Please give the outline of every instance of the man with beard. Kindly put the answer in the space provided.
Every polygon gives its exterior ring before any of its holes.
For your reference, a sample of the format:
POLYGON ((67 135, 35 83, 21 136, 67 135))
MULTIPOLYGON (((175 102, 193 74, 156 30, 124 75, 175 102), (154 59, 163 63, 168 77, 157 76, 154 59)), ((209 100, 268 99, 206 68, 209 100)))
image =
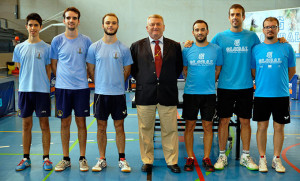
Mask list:
POLYGON ((91 45, 88 51, 87 59, 88 65, 88 70, 95 84, 94 109, 94 115, 97 120, 97 138, 100 157, 97 163, 92 169, 92 171, 100 172, 104 168, 107 166, 105 154, 106 153, 107 137, 106 133, 107 125, 107 121, 110 114, 114 121, 114 125, 116 132, 116 143, 119 154, 119 166, 122 172, 131 172, 131 168, 125 158, 125 143, 124 120, 127 116, 127 112, 125 92, 125 82, 130 74, 131 66, 133 62, 129 48, 127 47, 118 40, 116 35, 119 25, 118 17, 112 13, 108 13, 102 19, 102 27, 104 31, 104 37, 91 45))
POLYGON ((80 11, 74 7, 69 7, 64 11, 63 16, 64 20, 63 21, 66 27, 65 32, 57 36, 52 40, 51 47, 52 70, 56 78, 55 91, 57 111, 57 117, 61 119, 61 136, 63 152, 63 159, 55 166, 55 171, 62 171, 71 166, 69 154, 70 127, 72 119, 71 113, 73 108, 75 113, 75 119, 78 130, 78 136, 80 152, 80 156, 79 160, 80 166, 80 171, 88 171, 89 169, 87 161, 85 158, 87 133, 85 117, 90 115, 89 101, 90 97, 90 90, 88 86, 86 63, 86 58, 88 49, 92 42, 89 37, 78 33, 78 26, 80 23, 80 11))
POLYGON ((131 53, 134 62, 132 66, 132 75, 136 80, 137 86, 136 88, 135 99, 137 107, 138 120, 139 124, 139 138, 141 158, 143 163, 141 170, 144 172, 148 172, 152 171, 154 156, 154 146, 153 141, 156 110, 157 108, 160 119, 162 146, 167 167, 174 173, 180 173, 181 171, 178 165, 178 141, 177 118, 178 91, 177 80, 182 71, 182 54, 180 44, 163 36, 165 28, 163 17, 157 14, 148 16, 146 29, 149 35, 149 37, 141 39, 131 45, 131 53))
POLYGON ((296 60, 294 51, 291 45, 287 43, 279 43, 277 36, 279 29, 279 20, 273 17, 267 17, 263 23, 263 32, 265 36, 264 43, 255 46, 252 52, 253 57, 252 62, 252 74, 255 78, 256 88, 254 100, 253 120, 257 122, 257 133, 256 137, 258 150, 260 155, 259 166, 259 172, 268 172, 266 156, 267 131, 269 123, 269 119, 271 114, 273 115, 273 119, 274 137, 273 141, 274 149, 274 155, 272 161, 272 167, 278 172, 285 172, 285 168, 282 164, 280 157, 281 152, 284 140, 284 125, 290 123, 289 83, 296 71, 296 60))
POLYGON ((182 116, 186 121, 184 134, 185 144, 188 156, 184 169, 186 171, 193 171, 194 167, 193 146, 193 134, 196 124, 197 116, 200 108, 202 124, 204 132, 203 143, 204 141, 204 156, 202 163, 205 170, 210 172, 214 171, 214 168, 209 157, 213 139, 212 124, 213 126, 213 118, 215 114, 216 100, 215 82, 219 76, 223 62, 222 51, 220 47, 207 41, 207 36, 209 32, 207 23, 202 20, 197 20, 193 25, 193 30, 192 32, 196 41, 190 48, 183 48, 183 69, 186 79, 183 98, 183 112, 182 116))

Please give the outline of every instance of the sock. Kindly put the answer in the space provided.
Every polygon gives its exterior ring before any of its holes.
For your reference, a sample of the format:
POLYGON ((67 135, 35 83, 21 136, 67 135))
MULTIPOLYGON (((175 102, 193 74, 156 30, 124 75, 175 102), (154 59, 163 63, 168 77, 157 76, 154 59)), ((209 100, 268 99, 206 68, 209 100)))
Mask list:
POLYGON ((221 151, 220 149, 219 153, 220 157, 222 155, 223 156, 227 156, 225 154, 225 150, 223 150, 221 151))
POLYGON ((44 161, 46 157, 47 158, 48 158, 49 161, 49 155, 44 155, 43 158, 44 161))
POLYGON ((245 156, 249 156, 250 152, 249 150, 243 150, 243 155, 245 156))
POLYGON ((106 161, 106 158, 104 157, 100 157, 100 159, 102 159, 106 161))
POLYGON ((261 156, 259 157, 261 158, 265 158, 267 156, 265 155, 261 156))
POLYGON ((25 159, 30 160, 29 154, 24 154, 24 158, 27 158, 25 159))
POLYGON ((187 157, 190 158, 194 160, 194 157, 187 157))
POLYGON ((64 155, 63 160, 70 161, 70 157, 69 156, 65 157, 64 155))
POLYGON ((85 159, 85 156, 80 156, 79 161, 85 159))
POLYGON ((119 153, 119 162, 121 158, 125 159, 125 153, 119 153))
POLYGON ((274 154, 273 160, 277 159, 275 158, 280 158, 280 156, 275 156, 274 154))

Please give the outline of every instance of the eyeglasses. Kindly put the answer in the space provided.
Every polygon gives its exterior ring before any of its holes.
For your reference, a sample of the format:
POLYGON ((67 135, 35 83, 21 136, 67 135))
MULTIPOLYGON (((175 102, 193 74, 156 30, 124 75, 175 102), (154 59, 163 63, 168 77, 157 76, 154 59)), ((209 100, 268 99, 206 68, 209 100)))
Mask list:
POLYGON ((263 27, 266 31, 267 30, 271 28, 273 30, 274 30, 278 28, 278 26, 273 26, 275 25, 271 26, 267 26, 263 27))

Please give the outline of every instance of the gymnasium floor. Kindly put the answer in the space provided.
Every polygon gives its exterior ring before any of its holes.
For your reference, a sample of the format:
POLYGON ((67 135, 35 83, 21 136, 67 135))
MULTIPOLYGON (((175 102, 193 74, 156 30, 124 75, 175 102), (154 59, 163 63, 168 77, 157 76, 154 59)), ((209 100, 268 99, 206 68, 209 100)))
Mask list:
MULTIPOLYGON (((42 170, 42 158, 43 152, 42 148, 41 133, 39 126, 38 118, 34 116, 32 132, 31 160, 32 162, 31 167, 19 172, 15 172, 15 166, 22 160, 22 125, 21 118, 17 117, 15 113, 0 118, 0 181, 12 180, 15 181, 24 180, 28 181, 43 180, 53 181, 82 180, 167 180, 192 180, 190 181, 203 180, 275 180, 286 181, 299 180, 300 176, 300 158, 297 154, 300 150, 300 101, 295 100, 291 100, 291 123, 286 126, 285 131, 285 141, 283 147, 282 158, 283 164, 286 168, 286 174, 277 173, 271 167, 271 161, 273 154, 273 136, 272 121, 269 127, 268 132, 267 157, 269 172, 265 173, 261 173, 257 171, 250 171, 239 165, 239 161, 235 160, 235 141, 233 141, 233 150, 227 150, 229 165, 222 171, 218 171, 210 173, 205 171, 201 164, 203 153, 203 133, 198 132, 194 134, 194 153, 199 166, 196 161, 196 169, 192 172, 186 172, 182 170, 185 163, 184 157, 187 157, 183 140, 183 132, 179 132, 179 165, 183 172, 179 174, 172 173, 167 167, 164 158, 161 145, 160 133, 156 131, 155 138, 155 160, 152 174, 141 172, 142 163, 140 159, 139 147, 137 111, 131 107, 131 103, 134 93, 126 93, 128 109, 128 116, 125 121, 126 141, 126 158, 132 168, 132 173, 121 173, 118 167, 118 156, 115 141, 115 134, 111 118, 109 119, 108 130, 107 159, 108 167, 99 173, 91 171, 91 167, 95 165, 99 156, 96 138, 97 123, 93 116, 88 117, 86 122, 88 131, 86 157, 90 167, 90 172, 79 172, 79 147, 77 137, 77 129, 73 116, 73 121, 71 125, 70 150, 70 155, 72 167, 62 172, 46 171, 42 170)), ((54 166, 62 159, 62 151, 60 135, 60 119, 54 118, 54 104, 52 104, 52 116, 50 117, 51 141, 50 158, 54 166)), ((256 124, 252 122, 251 154, 257 164, 259 155, 257 150, 256 141, 256 124)), ((215 164, 218 154, 217 134, 214 134, 213 144, 210 157, 215 164)), ((1 76, 3 78, 16 81, 16 92, 17 90, 17 76, 11 76, 7 77, 1 76)), ((229 132, 234 133, 234 128, 231 128, 229 132)), ((90 103, 93 104, 93 94, 90 103)), ((178 110, 179 117, 182 110, 178 110)), ((93 113, 92 106, 91 113, 93 113)), ((232 134, 233 138, 236 136, 232 134)))

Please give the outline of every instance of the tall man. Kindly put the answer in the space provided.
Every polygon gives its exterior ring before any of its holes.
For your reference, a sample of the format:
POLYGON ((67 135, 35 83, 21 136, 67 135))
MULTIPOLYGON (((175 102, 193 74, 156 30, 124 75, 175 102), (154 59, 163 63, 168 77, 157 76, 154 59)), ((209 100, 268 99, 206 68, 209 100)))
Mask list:
POLYGON ((191 48, 183 48, 183 69, 186 79, 183 98, 183 112, 182 116, 186 122, 184 136, 186 149, 188 156, 184 169, 186 171, 193 171, 194 167, 193 146, 193 132, 195 128, 198 113, 200 108, 203 130, 204 128, 204 135, 203 139, 204 145, 204 157, 202 161, 204 168, 208 171, 214 171, 214 168, 209 157, 213 139, 212 124, 213 126, 213 118, 215 114, 216 98, 215 81, 218 79, 223 61, 222 51, 220 47, 207 41, 207 36, 209 32, 207 23, 201 19, 194 22, 192 32, 196 41, 191 48))
POLYGON ((107 140, 106 130, 108 117, 111 114, 114 124, 116 132, 116 143, 119 153, 119 166, 122 172, 131 172, 131 169, 128 163, 125 159, 125 142, 124 123, 124 119, 127 115, 126 99, 125 94, 125 82, 130 74, 131 64, 133 63, 130 50, 118 40, 116 35, 119 25, 118 17, 112 13, 108 13, 102 19, 102 27, 104 31, 104 35, 102 39, 92 44, 89 49, 87 58, 89 74, 91 75, 92 79, 95 83, 94 110, 94 115, 97 119, 98 126, 97 135, 98 146, 100 155, 100 158, 97 163, 92 169, 94 171, 100 171, 107 166, 105 156, 107 140))
POLYGON ((25 26, 29 35, 26 41, 16 46, 14 51, 13 58, 20 70, 19 79, 19 100, 18 104, 19 108, 19 115, 22 119, 23 124, 22 128, 23 148, 24 157, 18 165, 15 170, 20 171, 31 165, 31 161, 29 156, 32 137, 32 133, 31 133, 33 121, 32 115, 34 110, 37 117, 39 117, 40 126, 42 131, 42 139, 44 155, 43 156, 43 166, 44 170, 52 170, 52 163, 49 159, 50 141, 51 138, 48 118, 51 114, 50 95, 50 82, 49 82, 51 70, 50 61, 50 45, 39 38, 39 32, 42 28, 42 20, 39 14, 33 13, 27 16, 25 26))
POLYGON ((219 157, 214 166, 217 169, 222 170, 227 164, 227 158, 225 154, 226 145, 228 137, 228 126, 233 113, 235 113, 239 118, 241 126, 241 137, 243 145, 243 153, 240 160, 240 164, 246 167, 250 170, 258 170, 258 166, 253 161, 249 154, 251 135, 250 119, 252 116, 253 85, 251 74, 251 51, 254 46, 260 43, 259 39, 255 33, 242 28, 242 25, 245 18, 245 10, 240 4, 233 4, 229 10, 229 20, 231 24, 231 28, 216 35, 211 42, 217 44, 222 48, 224 59, 224 63, 220 74, 217 93, 218 99, 217 113, 220 118, 218 131, 219 147, 220 152, 219 157))
POLYGON ((132 71, 132 75, 136 80, 137 85, 135 97, 137 108, 139 127, 139 138, 141 157, 143 164, 142 171, 147 172, 152 170, 154 158, 154 146, 153 142, 155 118, 157 108, 160 119, 162 143, 163 150, 166 162, 172 172, 179 173, 181 168, 177 165, 178 159, 178 142, 177 119, 177 110, 178 96, 177 79, 182 71, 182 57, 180 44, 162 36, 165 29, 164 21, 162 16, 155 14, 148 17, 146 27, 149 37, 139 40, 131 45, 131 52, 133 60, 132 71))
POLYGON ((80 166, 80 171, 88 171, 89 167, 86 158, 85 160, 86 143, 87 133, 85 117, 90 115, 89 101, 90 97, 90 91, 88 87, 86 64, 86 58, 88 49, 92 42, 89 37, 78 33, 78 26, 80 23, 80 11, 74 7, 69 7, 64 11, 63 16, 64 20, 63 21, 66 27, 65 32, 57 36, 52 40, 51 49, 52 70, 56 78, 55 92, 57 111, 57 117, 61 119, 61 136, 63 152, 63 158, 55 168, 55 171, 62 171, 71 166, 69 155, 70 126, 72 119, 71 114, 73 108, 75 113, 75 119, 77 126, 80 151, 80 156, 79 160, 80 166))
POLYGON ((285 168, 281 162, 280 155, 284 139, 284 125, 290 123, 289 95, 289 80, 291 80, 296 71, 296 60, 294 51, 290 44, 282 44, 278 42, 277 35, 279 31, 279 20, 273 17, 267 17, 263 23, 263 32, 265 36, 264 43, 256 46, 252 52, 253 57, 252 62, 252 73, 255 78, 256 88, 254 101, 253 120, 257 122, 258 127, 256 137, 258 150, 260 155, 259 166, 259 171, 264 172, 268 172, 266 157, 267 130, 268 128, 270 115, 273 114, 273 121, 274 135, 273 139, 274 149, 274 156, 272 162, 272 167, 278 172, 285 172, 285 168))

